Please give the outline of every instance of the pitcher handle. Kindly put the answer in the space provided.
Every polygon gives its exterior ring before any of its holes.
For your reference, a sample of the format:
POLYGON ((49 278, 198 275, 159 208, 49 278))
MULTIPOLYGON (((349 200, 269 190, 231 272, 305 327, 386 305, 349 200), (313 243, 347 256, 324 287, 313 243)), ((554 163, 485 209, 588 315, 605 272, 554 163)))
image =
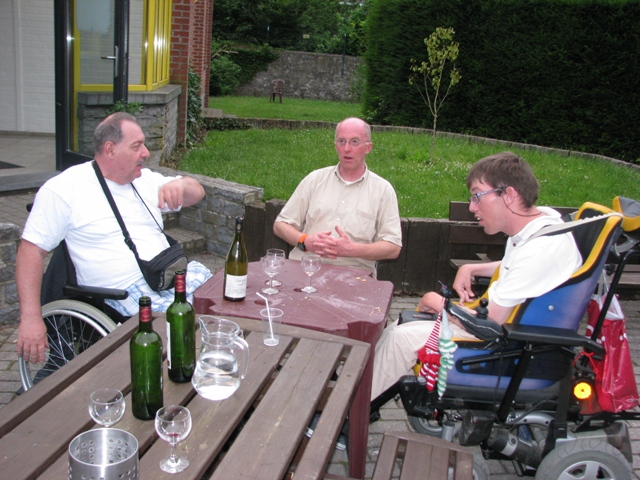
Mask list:
POLYGON ((234 342, 234 344, 238 345, 239 349, 242 350, 242 360, 239 364, 240 379, 242 380, 245 379, 248 369, 248 352, 249 346, 245 339, 240 337, 237 337, 234 342))

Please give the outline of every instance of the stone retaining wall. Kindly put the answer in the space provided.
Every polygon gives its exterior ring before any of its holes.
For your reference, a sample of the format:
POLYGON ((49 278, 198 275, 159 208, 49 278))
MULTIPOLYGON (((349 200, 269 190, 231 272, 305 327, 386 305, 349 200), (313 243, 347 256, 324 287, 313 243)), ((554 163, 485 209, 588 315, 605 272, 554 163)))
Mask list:
POLYGON ((271 92, 271 82, 275 79, 283 79, 285 83, 283 98, 285 102, 287 97, 338 101, 354 101, 351 85, 355 76, 357 66, 363 61, 358 57, 304 52, 282 51, 277 59, 269 64, 267 70, 259 72, 251 82, 238 88, 235 94, 244 96, 269 97, 271 92))
MULTIPOLYGON (((145 134, 145 144, 152 155, 147 164, 158 165, 165 159, 169 158, 177 144, 178 112, 178 103, 180 94, 182 90, 179 85, 167 85, 159 89, 151 92, 130 92, 128 98, 129 103, 140 102, 143 107, 141 112, 135 115, 145 134)), ((92 158, 94 151, 93 142, 93 136, 96 126, 107 116, 107 112, 113 105, 113 97, 111 93, 99 92, 78 92, 78 120, 80 127, 78 138, 78 151, 92 158)))
POLYGON ((17 247, 20 236, 19 228, 15 225, 10 223, 0 223, 0 324, 5 324, 17 323, 19 319, 19 310, 17 292, 15 277, 15 267, 17 247))
POLYGON ((205 190, 205 198, 195 206, 182 209, 177 219, 178 227, 199 233, 206 238, 206 249, 215 255, 226 256, 234 235, 235 223, 235 218, 239 216, 245 217, 247 205, 261 203, 264 192, 262 188, 243 185, 215 178, 183 172, 164 167, 150 167, 155 171, 167 175, 180 175, 189 176, 201 183, 205 190))

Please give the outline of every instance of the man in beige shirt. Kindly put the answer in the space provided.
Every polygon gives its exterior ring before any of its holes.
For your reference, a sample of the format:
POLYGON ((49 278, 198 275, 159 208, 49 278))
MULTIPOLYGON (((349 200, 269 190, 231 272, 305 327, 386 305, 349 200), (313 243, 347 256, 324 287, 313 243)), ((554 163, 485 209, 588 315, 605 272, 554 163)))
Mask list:
POLYGON ((335 146, 339 159, 339 164, 313 171, 302 180, 274 223, 274 234, 296 247, 288 256, 292 259, 301 259, 305 252, 312 252, 322 256, 322 262, 366 268, 376 277, 376 261, 397 258, 402 246, 401 226, 396 194, 390 183, 369 170, 365 162, 366 156, 372 149, 370 126, 359 118, 347 118, 337 125, 335 136, 335 146))

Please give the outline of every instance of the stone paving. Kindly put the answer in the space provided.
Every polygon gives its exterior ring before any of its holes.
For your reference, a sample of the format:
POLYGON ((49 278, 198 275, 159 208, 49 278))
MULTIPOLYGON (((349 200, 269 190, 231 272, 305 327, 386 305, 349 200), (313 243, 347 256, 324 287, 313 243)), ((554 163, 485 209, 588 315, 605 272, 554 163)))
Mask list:
MULTIPOLYGON (((17 397, 14 392, 20 387, 16 350, 17 326, 2 324, 0 318, 0 415, 2 415, 2 407, 17 397)), ((370 425, 368 444, 368 452, 365 478, 371 478, 384 431, 409 431, 410 429, 405 412, 401 405, 392 400, 381 409, 381 419, 370 425)), ((636 375, 636 383, 640 382, 640 301, 623 301, 622 305, 627 317, 627 328, 636 375)), ((27 216, 25 205, 33 200, 33 193, 19 193, 21 194, 0 196, 0 222, 11 222, 22 228, 27 216)), ((489 464, 491 480, 513 480, 518 478, 512 463, 507 461, 490 460, 489 464)), ((634 470, 635 478, 640 479, 640 422, 635 422, 630 426, 634 458, 634 470)), ((389 314, 389 322, 395 320, 402 309, 414 309, 419 298, 413 297, 394 297, 389 314)), ((340 475, 348 475, 348 459, 346 453, 336 450, 329 467, 329 473, 340 475)), ((197 256, 198 260, 206 264, 214 271, 221 267, 222 259, 207 254, 197 256)))

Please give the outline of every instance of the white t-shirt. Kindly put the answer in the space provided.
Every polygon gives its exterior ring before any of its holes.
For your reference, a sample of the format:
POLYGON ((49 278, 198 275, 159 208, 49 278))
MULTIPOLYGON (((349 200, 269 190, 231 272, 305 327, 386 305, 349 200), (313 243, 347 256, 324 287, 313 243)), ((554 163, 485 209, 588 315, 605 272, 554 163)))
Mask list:
MULTIPOLYGON (((75 267, 79 284, 113 288, 126 288, 143 277, 133 254, 124 242, 122 231, 99 183, 90 161, 67 169, 44 184, 37 193, 32 210, 26 223, 22 237, 49 252, 65 239, 75 267)), ((130 184, 122 185, 106 180, 119 211, 141 258, 148 261, 169 246, 165 237, 130 184)), ((159 187, 178 177, 167 177, 143 168, 141 177, 136 179, 133 183, 160 226, 164 227, 161 212, 157 206, 159 187)))
POLYGON ((500 274, 498 280, 491 285, 488 291, 489 299, 503 307, 513 307, 523 302, 528 298, 537 297, 553 289, 568 279, 582 265, 582 260, 574 239, 571 233, 547 236, 540 236, 528 242, 531 236, 545 226, 563 223, 560 214, 551 208, 543 207, 536 207, 545 214, 530 222, 516 235, 508 239, 504 256, 500 264, 500 274))

